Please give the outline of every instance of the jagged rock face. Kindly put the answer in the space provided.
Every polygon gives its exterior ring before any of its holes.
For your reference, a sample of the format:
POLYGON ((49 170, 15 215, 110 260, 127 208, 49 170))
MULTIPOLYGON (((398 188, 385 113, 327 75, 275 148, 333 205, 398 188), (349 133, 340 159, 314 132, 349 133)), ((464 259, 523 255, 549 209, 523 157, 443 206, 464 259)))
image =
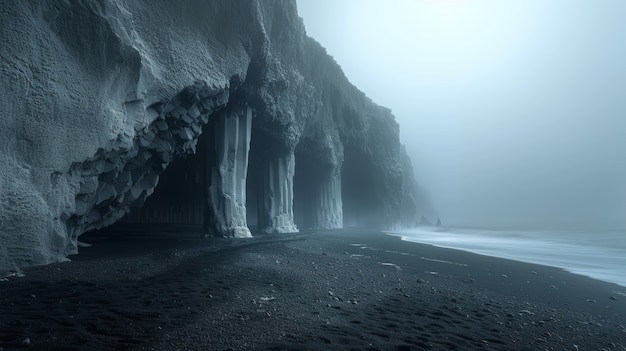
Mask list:
MULTIPOLYGON (((80 186, 76 195, 74 210, 61 215, 68 218, 66 224, 71 239, 76 239, 81 233, 113 224, 120 219, 133 207, 140 207, 152 193, 158 182, 160 173, 165 170, 176 155, 195 152, 197 139, 202 131, 202 125, 208 122, 210 114, 218 107, 225 105, 228 95, 224 92, 198 84, 186 88, 166 104, 153 104, 146 111, 157 116, 153 123, 137 133, 131 146, 126 148, 122 147, 107 151, 99 149, 95 156, 86 161, 73 164, 70 171, 74 178, 80 179, 80 186)), ((220 142, 228 138, 230 134, 219 132, 220 142)))
POLYGON ((2 100, 0 147, 0 270, 58 261, 77 251, 77 237, 86 231, 111 225, 128 213, 123 222, 200 224, 207 233, 230 236, 247 236, 250 213, 255 211, 258 229, 269 232, 297 231, 298 189, 310 182, 311 201, 299 203, 308 228, 340 228, 346 215, 355 224, 389 227, 398 220, 391 215, 401 207, 402 173, 399 158, 398 127, 388 109, 378 107, 347 81, 340 68, 317 42, 307 37, 293 1, 208 1, 204 0, 166 1, 85 1, 75 2, 7 0, 0 10, 0 96, 2 100), (365 211, 379 214, 371 222, 357 221, 362 207, 354 195, 364 190, 371 193, 365 211), (312 168, 325 170, 315 182, 297 171, 300 157, 303 169, 312 168), (362 171, 369 175, 356 183, 350 177, 362 171), (173 196, 184 206, 168 203, 173 196), (183 179, 183 190, 172 189, 183 179), (252 188, 254 206, 246 192, 252 188), (167 181, 157 187, 162 176, 167 181))

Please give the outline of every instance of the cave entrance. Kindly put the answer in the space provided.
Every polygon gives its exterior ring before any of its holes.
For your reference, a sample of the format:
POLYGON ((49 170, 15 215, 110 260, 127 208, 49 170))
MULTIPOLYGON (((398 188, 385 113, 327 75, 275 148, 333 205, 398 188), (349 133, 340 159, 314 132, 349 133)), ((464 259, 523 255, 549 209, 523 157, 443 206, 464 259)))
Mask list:
POLYGON ((240 105, 232 105, 212 114, 208 124, 203 127, 203 131, 198 140, 196 153, 185 158, 174 160, 161 175, 157 186, 142 206, 133 209, 119 221, 105 230, 121 232, 178 232, 236 237, 250 236, 249 228, 256 232, 275 233, 298 232, 293 219, 293 182, 295 171, 295 157, 293 152, 288 151, 280 138, 275 136, 273 132, 255 127, 251 108, 240 105))
POLYGON ((315 229, 317 221, 313 218, 318 206, 322 206, 317 199, 320 189, 320 180, 325 173, 324 167, 320 167, 320 163, 311 155, 301 152, 296 152, 296 162, 294 181, 294 219, 297 225, 302 229, 315 229))
POLYGON ((204 125, 204 131, 199 137, 195 154, 188 155, 183 158, 176 158, 159 177, 159 181, 152 195, 148 197, 142 206, 134 208, 119 221, 111 226, 100 231, 110 232, 169 232, 202 233, 204 225, 206 208, 206 188, 209 180, 210 162, 214 162, 211 125, 204 125))
POLYGON ((380 217, 384 214, 375 206, 380 202, 377 196, 377 189, 374 189, 372 185, 382 182, 382 178, 376 181, 376 176, 372 171, 373 167, 364 152, 353 147, 347 146, 344 149, 345 157, 341 173, 343 194, 344 212, 344 222, 346 227, 357 227, 378 228, 380 223, 380 217))
POLYGON ((184 158, 174 160, 161 175, 160 180, 153 193, 142 206, 133 209, 117 223, 106 230, 124 232, 130 230, 142 232, 186 232, 184 233, 236 237, 249 237, 250 233, 246 224, 246 180, 251 133, 252 109, 242 104, 233 104, 211 114, 208 124, 203 126, 203 133, 199 136, 195 153, 184 158))

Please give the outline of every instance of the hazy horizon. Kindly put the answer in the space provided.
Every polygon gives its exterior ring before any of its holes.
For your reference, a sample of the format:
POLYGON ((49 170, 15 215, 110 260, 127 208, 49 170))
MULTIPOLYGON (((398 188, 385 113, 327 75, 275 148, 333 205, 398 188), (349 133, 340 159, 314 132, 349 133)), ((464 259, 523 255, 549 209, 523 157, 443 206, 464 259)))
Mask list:
POLYGON ((532 1, 395 0, 391 1, 373 0, 298 0, 299 13, 303 18, 309 35, 321 43, 342 67, 347 77, 377 103, 391 108, 401 127, 401 140, 412 159, 418 183, 428 192, 435 209, 445 225, 457 226, 598 227, 626 228, 626 160, 622 155, 626 142, 623 133, 626 129, 626 23, 621 17, 626 11, 626 2, 615 0, 593 2, 578 0, 532 1))

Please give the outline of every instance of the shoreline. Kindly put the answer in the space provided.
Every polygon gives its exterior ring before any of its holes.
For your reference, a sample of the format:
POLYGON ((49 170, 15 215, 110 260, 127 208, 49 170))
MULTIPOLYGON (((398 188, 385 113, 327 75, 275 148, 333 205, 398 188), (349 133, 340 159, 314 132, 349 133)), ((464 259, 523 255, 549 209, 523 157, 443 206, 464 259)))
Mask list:
MULTIPOLYGON (((414 235, 410 230, 405 232, 395 232, 389 231, 384 233, 389 235, 396 236, 407 242, 417 243, 442 248, 463 251, 485 256, 506 259, 516 261, 522 263, 536 264, 563 269, 567 272, 618 285, 626 292, 626 281, 621 274, 621 264, 617 262, 612 262, 612 266, 620 266, 612 269, 605 266, 591 267, 583 268, 571 263, 579 261, 574 259, 566 260, 548 260, 541 254, 519 253, 508 252, 505 247, 501 254, 496 251, 497 247, 489 247, 488 243, 486 249, 476 249, 472 247, 465 247, 461 245, 456 246, 439 243, 429 240, 429 237, 423 238, 414 235)), ((614 251, 611 257, 619 257, 623 250, 619 251, 610 247, 603 247, 597 246, 598 250, 614 251)), ((459 235, 459 239, 463 241, 462 234, 452 231, 455 230, 463 231, 468 229, 459 228, 451 229, 443 232, 448 235, 459 235)), ((593 256, 580 257, 580 262, 593 262, 593 256)), ((578 251, 580 247, 573 245, 568 249, 578 251)), ((562 245, 554 245, 553 250, 563 249, 562 245)), ((546 247, 552 244, 548 241, 543 243, 546 247)), ((523 243, 523 238, 512 245, 523 243)), ((486 241, 492 236, 487 236, 483 239, 486 241)), ((624 267, 626 265, 626 261, 622 258, 624 267)), ((436 231, 431 233, 435 237, 437 233, 436 231)), ((497 239, 501 237, 497 235, 493 237, 497 239)), ((472 233, 472 237, 479 235, 472 233)), ((626 258, 626 250, 623 253, 626 258)), ((506 235, 501 238, 507 238, 506 235)))
POLYGON ((349 350, 353 349, 380 350, 471 350, 475 349, 496 350, 574 349, 574 345, 581 350, 626 350, 626 297, 615 293, 621 286, 570 273, 558 268, 514 261, 411 242, 375 230, 351 230, 258 236, 252 239, 182 238, 155 235, 151 238, 133 237, 84 237, 94 246, 84 249, 69 262, 25 269, 26 276, 0 283, 0 297, 4 307, 0 312, 0 348, 11 350, 19 347, 20 340, 29 339, 31 350, 292 350, 349 350))

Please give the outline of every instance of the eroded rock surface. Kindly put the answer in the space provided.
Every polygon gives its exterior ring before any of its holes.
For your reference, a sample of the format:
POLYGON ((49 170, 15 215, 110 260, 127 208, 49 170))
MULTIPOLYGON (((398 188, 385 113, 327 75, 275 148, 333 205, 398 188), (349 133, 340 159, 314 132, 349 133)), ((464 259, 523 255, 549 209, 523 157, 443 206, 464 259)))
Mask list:
POLYGON ((346 79, 341 69, 319 44, 307 36, 294 1, 164 1, 32 1, 6 0, 0 10, 0 97, 2 101, 0 144, 0 269, 6 270, 58 261, 77 251, 77 238, 86 231, 106 227, 125 217, 126 222, 199 224, 210 234, 240 237, 249 236, 250 211, 255 212, 256 228, 268 232, 292 232, 301 228, 340 228, 345 224, 388 228, 398 224, 403 195, 402 165, 400 161, 399 128, 390 111, 376 105, 346 79), (154 200, 144 212, 131 212, 145 203, 169 171, 169 188, 180 182, 180 193, 195 193, 185 186, 195 184, 203 191, 181 207, 154 200), (246 189, 254 189, 255 203, 250 202, 246 189), (189 168, 180 171, 171 167, 178 164, 189 168), (175 161, 189 156, 190 162, 175 161))

